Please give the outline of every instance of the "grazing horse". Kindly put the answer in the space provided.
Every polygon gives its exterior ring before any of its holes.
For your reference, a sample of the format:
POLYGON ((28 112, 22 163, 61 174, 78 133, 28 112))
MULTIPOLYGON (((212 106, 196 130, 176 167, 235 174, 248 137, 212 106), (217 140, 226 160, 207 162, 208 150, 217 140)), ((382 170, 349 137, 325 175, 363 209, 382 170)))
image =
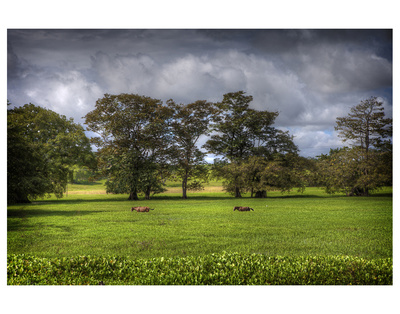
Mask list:
POLYGON ((250 210, 254 211, 254 209, 249 207, 234 207, 234 209, 232 210, 236 211, 234 210, 243 211, 250 211, 250 210))
POLYGON ((149 212, 149 210, 155 210, 148 207, 132 207, 131 210, 132 211, 134 210, 138 212, 149 212))

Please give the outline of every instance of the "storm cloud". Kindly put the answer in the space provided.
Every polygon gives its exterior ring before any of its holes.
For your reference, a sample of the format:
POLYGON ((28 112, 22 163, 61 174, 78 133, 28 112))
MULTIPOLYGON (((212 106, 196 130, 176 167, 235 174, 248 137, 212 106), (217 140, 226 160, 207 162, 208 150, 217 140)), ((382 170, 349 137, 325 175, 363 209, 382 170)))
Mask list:
POLYGON ((254 97, 251 107, 261 110, 279 111, 275 126, 293 134, 302 156, 315 156, 343 145, 334 130, 336 117, 347 115, 351 107, 371 96, 377 96, 383 101, 386 115, 392 117, 392 30, 374 29, 349 30, 251 29, 148 29, 93 29, 43 29, 8 29, 8 100, 16 107, 30 102, 73 118, 76 122, 83 123, 82 117, 94 108, 96 100, 106 94, 137 93, 166 101, 171 98, 180 103, 187 103, 202 99, 220 101, 224 93, 242 90, 254 97))

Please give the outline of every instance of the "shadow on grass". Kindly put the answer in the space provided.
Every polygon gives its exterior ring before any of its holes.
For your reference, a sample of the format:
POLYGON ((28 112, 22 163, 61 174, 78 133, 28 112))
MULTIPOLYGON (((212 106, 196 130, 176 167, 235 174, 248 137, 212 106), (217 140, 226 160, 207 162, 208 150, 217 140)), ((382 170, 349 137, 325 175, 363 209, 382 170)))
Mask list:
POLYGON ((126 198, 122 198, 121 195, 117 196, 109 196, 105 197, 101 194, 97 195, 93 194, 84 194, 82 198, 70 197, 65 197, 58 199, 42 199, 34 201, 30 204, 15 204, 18 205, 25 205, 30 206, 28 205, 49 204, 72 204, 70 205, 89 202, 105 202, 103 203, 112 202, 124 202, 129 201, 127 195, 126 198))
POLYGON ((73 183, 74 185, 79 187, 80 186, 87 186, 85 185, 92 186, 104 186, 106 185, 102 182, 94 181, 95 182, 91 181, 87 181, 83 180, 82 181, 73 183))
POLYGON ((20 220, 16 221, 12 221, 7 223, 7 232, 20 231, 41 230, 52 228, 53 229, 57 229, 60 231, 69 233, 73 229, 69 226, 67 226, 52 224, 46 223, 48 224, 41 223, 35 222, 37 223, 29 223, 23 220, 20 220))
POLYGON ((88 210, 81 211, 77 210, 77 211, 68 210, 70 211, 58 210, 54 210, 34 209, 8 209, 7 212, 7 217, 10 218, 26 218, 30 217, 49 216, 60 216, 69 217, 85 215, 94 214, 100 213, 105 211, 86 211, 88 210))
POLYGON ((62 210, 56 210, 34 209, 26 209, 26 207, 22 209, 7 209, 7 218, 20 218, 18 219, 11 219, 7 221, 7 230, 8 232, 33 229, 37 230, 45 227, 48 228, 49 226, 55 228, 59 228, 66 232, 70 231, 70 227, 60 226, 48 224, 41 226, 41 223, 37 222, 33 223, 32 220, 28 220, 28 218, 53 217, 57 216, 68 217, 75 217, 88 215, 100 213, 104 211, 88 211, 72 210, 68 211, 62 210))
MULTIPOLYGON (((221 193, 214 195, 204 195, 200 194, 196 195, 189 195, 187 199, 183 199, 181 195, 173 195, 161 194, 152 196, 150 200, 147 200, 143 197, 139 197, 139 200, 129 200, 127 195, 109 195, 105 198, 104 195, 90 195, 90 197, 74 198, 65 197, 60 199, 51 199, 47 200, 45 199, 36 201, 31 204, 24 204, 25 206, 43 204, 70 204, 72 205, 84 203, 98 202, 102 203, 119 202, 129 202, 133 205, 139 204, 145 206, 146 202, 163 201, 183 201, 198 200, 196 201, 204 200, 206 201, 221 200, 231 201, 236 200, 257 200, 261 199, 265 200, 272 199, 312 199, 345 198, 353 199, 379 197, 385 198, 392 197, 393 193, 375 193, 368 196, 347 196, 343 193, 331 194, 302 194, 296 193, 284 194, 273 192, 265 198, 251 198, 250 195, 246 195, 240 198, 236 198, 230 195, 221 193)), ((52 213, 51 215, 63 215, 61 211, 47 211, 52 213)), ((65 211, 65 215, 73 215, 74 212, 70 211, 65 211)), ((89 212, 91 211, 85 211, 85 213, 95 213, 99 211, 89 212)), ((19 210, 10 209, 7 211, 17 211, 19 210)), ((31 210, 29 211, 33 212, 36 210, 31 210)))
POLYGON ((378 193, 376 194, 372 194, 368 197, 393 197, 393 193, 378 193))
POLYGON ((368 196, 348 196, 344 194, 334 194, 328 195, 330 194, 324 195, 281 195, 279 196, 277 195, 266 198, 267 199, 289 199, 287 198, 299 199, 304 198, 302 199, 313 198, 317 199, 323 198, 327 199, 332 198, 337 198, 360 199, 364 198, 366 199, 376 197, 392 197, 392 193, 382 193, 380 194, 372 194, 368 196))

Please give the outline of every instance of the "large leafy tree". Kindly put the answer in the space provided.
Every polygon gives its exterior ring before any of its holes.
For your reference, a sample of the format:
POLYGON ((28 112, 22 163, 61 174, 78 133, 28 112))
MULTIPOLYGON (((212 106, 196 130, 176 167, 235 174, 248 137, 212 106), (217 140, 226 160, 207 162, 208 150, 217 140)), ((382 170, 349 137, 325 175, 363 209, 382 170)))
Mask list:
POLYGON ((370 150, 368 160, 364 156, 365 152, 359 147, 345 147, 340 149, 331 149, 329 154, 318 156, 318 163, 319 181, 325 186, 326 192, 331 194, 338 192, 342 192, 349 196, 358 195, 366 195, 366 191, 370 191, 386 185, 390 185, 392 178, 392 162, 391 153, 374 150, 370 150))
POLYGON ((262 198, 267 197, 267 192, 278 190, 282 192, 290 192, 295 186, 302 192, 304 189, 307 181, 306 166, 301 162, 301 158, 295 154, 288 153, 288 154, 276 156, 272 159, 259 156, 251 156, 241 163, 231 163, 221 160, 216 160, 213 165, 214 175, 217 177, 226 179, 223 183, 224 190, 234 195, 236 194, 236 188, 240 186, 240 192, 251 192, 251 197, 262 198))
POLYGON ((293 187, 298 187, 299 191, 304 191, 306 179, 305 168, 301 161, 301 158, 296 154, 289 153, 276 155, 274 159, 269 160, 263 157, 254 156, 249 158, 242 166, 242 172, 244 175, 247 189, 251 192, 251 196, 260 197, 267 197, 267 191, 275 190, 279 190, 282 192, 290 192, 293 187))
POLYGON ((95 164, 94 156, 91 150, 89 139, 85 135, 83 127, 62 115, 50 110, 31 104, 27 104, 22 107, 16 107, 7 111, 7 154, 8 158, 7 165, 7 173, 8 201, 11 203, 28 202, 32 199, 52 193, 61 198, 72 175, 72 169, 74 165, 85 165, 93 168, 95 164))
POLYGON ((215 111, 213 105, 205 100, 200 100, 186 105, 178 104, 169 99, 168 104, 174 111, 174 118, 171 124, 174 140, 173 160, 176 165, 176 172, 178 177, 182 183, 182 198, 187 199, 187 190, 197 190, 202 188, 204 183, 208 177, 208 168, 204 159, 205 153, 200 150, 197 144, 201 136, 207 135, 209 124, 209 120, 215 111))
MULTIPOLYGON (((349 181, 347 184, 353 190, 347 195, 368 195, 370 190, 380 185, 381 180, 374 176, 375 170, 382 167, 378 160, 386 160, 386 169, 381 169, 386 173, 391 173, 392 121, 390 118, 385 118, 383 103, 376 97, 372 97, 362 101, 357 105, 351 108, 350 112, 347 117, 337 117, 335 128, 344 142, 348 142, 354 149, 350 151, 344 150, 340 152, 342 158, 334 158, 330 161, 333 167, 337 161, 340 164, 345 157, 349 158, 347 166, 352 165, 352 169, 359 170, 355 172, 356 177, 349 181)), ((340 176, 340 171, 332 171, 332 181, 338 181, 334 179, 335 174, 340 176)), ((328 189, 333 190, 332 186, 328 189)), ((339 181, 343 181, 342 177, 339 181)), ((350 173, 354 172, 349 170, 350 173)))
POLYGON ((163 190, 162 186, 169 163, 169 158, 172 142, 172 135, 170 127, 170 123, 173 116, 173 109, 163 105, 161 101, 150 97, 124 93, 117 95, 105 94, 103 98, 97 100, 95 109, 85 116, 88 130, 98 133, 99 137, 93 138, 92 142, 99 148, 98 153, 100 164, 104 172, 108 176, 107 185, 107 192, 114 193, 129 193, 129 200, 138 200, 138 193, 143 193, 146 199, 150 198, 151 194, 158 193, 163 190))
MULTIPOLYGON (((253 168, 258 174, 262 167, 261 163, 272 162, 277 156, 281 156, 290 153, 297 154, 298 150, 288 132, 284 132, 275 128, 272 126, 278 114, 277 112, 263 111, 256 110, 249 107, 253 98, 242 91, 232 93, 228 93, 224 95, 222 102, 215 104, 219 112, 212 118, 213 122, 212 129, 214 133, 204 146, 209 152, 217 155, 222 156, 222 162, 216 163, 214 168, 217 174, 225 176, 226 182, 226 189, 237 197, 241 197, 241 193, 247 190, 249 181, 243 178, 244 174, 242 168, 247 162, 247 166, 254 165, 255 160, 259 164, 253 168), (261 158, 253 160, 249 163, 248 159, 254 156, 261 158)), ((266 193, 261 183, 256 186, 261 189, 255 192, 257 197, 265 197, 266 193)), ((254 175, 255 181, 258 175, 254 175)))

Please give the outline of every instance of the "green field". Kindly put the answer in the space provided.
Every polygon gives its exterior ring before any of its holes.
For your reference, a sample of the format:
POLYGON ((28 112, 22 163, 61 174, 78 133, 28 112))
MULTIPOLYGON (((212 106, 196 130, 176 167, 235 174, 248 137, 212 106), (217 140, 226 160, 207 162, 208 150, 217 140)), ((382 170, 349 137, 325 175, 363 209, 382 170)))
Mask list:
POLYGON ((70 185, 68 196, 58 200, 54 198, 38 200, 32 203, 8 206, 7 231, 8 255, 23 254, 40 258, 57 258, 79 256, 115 256, 129 260, 138 259, 199 257, 222 253, 259 254, 269 257, 347 256, 369 260, 392 258, 392 188, 386 188, 369 197, 347 197, 343 195, 327 195, 319 188, 307 188, 303 194, 295 192, 288 194, 270 192, 267 199, 257 199, 246 196, 240 199, 236 199, 222 192, 220 187, 214 183, 207 187, 205 191, 188 194, 189 200, 180 199, 179 187, 170 184, 167 193, 154 196, 152 200, 127 201, 127 195, 101 194, 105 187, 100 183, 84 186, 70 185), (130 212, 131 206, 148 206, 156 209, 147 213, 130 212), (251 206, 255 212, 233 212, 233 206, 251 206))

